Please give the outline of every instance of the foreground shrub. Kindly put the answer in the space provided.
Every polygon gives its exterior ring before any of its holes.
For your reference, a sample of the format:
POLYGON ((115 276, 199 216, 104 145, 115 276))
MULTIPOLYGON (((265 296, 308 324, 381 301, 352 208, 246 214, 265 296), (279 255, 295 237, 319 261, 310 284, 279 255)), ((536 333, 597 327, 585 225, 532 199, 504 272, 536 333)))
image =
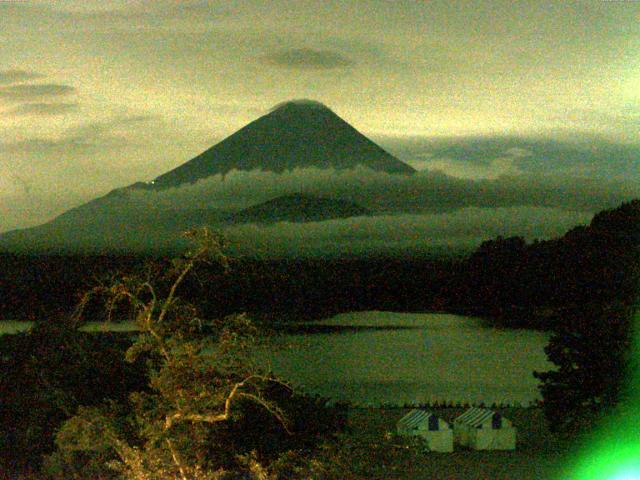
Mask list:
POLYGON ((64 420, 74 413, 79 405, 96 405, 107 399, 122 401, 133 391, 145 390, 147 381, 143 369, 137 364, 124 361, 123 354, 131 344, 131 339, 121 334, 108 333, 92 334, 80 332, 69 322, 62 319, 38 323, 29 331, 13 335, 3 336, 0 345, 0 439, 0 468, 6 471, 26 466, 37 467, 43 454, 51 453, 54 448, 54 434, 64 420))

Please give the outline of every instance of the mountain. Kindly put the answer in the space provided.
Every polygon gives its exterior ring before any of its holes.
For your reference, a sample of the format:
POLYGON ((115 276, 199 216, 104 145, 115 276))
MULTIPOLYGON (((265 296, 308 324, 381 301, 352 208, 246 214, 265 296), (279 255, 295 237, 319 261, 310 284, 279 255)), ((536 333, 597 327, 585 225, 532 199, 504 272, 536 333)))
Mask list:
POLYGON ((250 123, 222 141, 184 164, 156 178, 152 183, 152 188, 167 188, 189 183, 217 174, 224 174, 232 170, 266 170, 280 173, 289 170, 306 167, 348 169, 359 165, 390 173, 413 173, 414 169, 391 155, 359 132, 322 103, 306 100, 297 100, 278 105, 267 114, 250 123))
POLYGON ((311 101, 292 101, 280 105, 195 158, 147 183, 141 182, 111 191, 106 195, 69 210, 44 225, 0 234, 0 249, 38 251, 139 251, 171 249, 177 245, 180 232, 206 224, 216 229, 243 222, 266 223, 283 220, 295 222, 316 221, 369 214, 362 206, 335 198, 321 198, 299 193, 291 193, 242 210, 221 207, 219 202, 203 193, 186 205, 178 193, 166 189, 182 186, 186 189, 199 180, 217 174, 225 174, 233 170, 260 170, 280 173, 297 168, 346 169, 362 166, 374 170, 397 174, 410 174, 415 171, 368 139, 324 105, 311 101))
POLYGON ((370 211, 354 203, 342 200, 315 196, 296 193, 275 198, 265 202, 244 209, 230 216, 229 220, 233 223, 272 223, 281 221, 298 222, 307 222, 367 215, 370 211))

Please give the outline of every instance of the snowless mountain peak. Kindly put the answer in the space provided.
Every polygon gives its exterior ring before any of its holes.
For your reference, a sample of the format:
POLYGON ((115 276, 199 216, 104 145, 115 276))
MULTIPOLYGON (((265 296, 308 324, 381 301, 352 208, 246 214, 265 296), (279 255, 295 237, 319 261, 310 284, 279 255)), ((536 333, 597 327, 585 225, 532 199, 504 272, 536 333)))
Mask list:
POLYGON ((393 173, 411 174, 415 170, 381 148, 319 101, 300 99, 281 103, 265 114, 189 161, 158 177, 148 187, 156 189, 175 187, 188 183, 194 183, 201 179, 218 174, 225 174, 233 170, 260 170, 280 173, 298 168, 348 169, 360 165, 375 170, 393 173))
POLYGON ((322 110, 331 110, 326 105, 318 101, 310 99, 296 99, 288 101, 282 102, 277 104, 268 111, 273 112, 278 110, 293 109, 299 109, 322 110))

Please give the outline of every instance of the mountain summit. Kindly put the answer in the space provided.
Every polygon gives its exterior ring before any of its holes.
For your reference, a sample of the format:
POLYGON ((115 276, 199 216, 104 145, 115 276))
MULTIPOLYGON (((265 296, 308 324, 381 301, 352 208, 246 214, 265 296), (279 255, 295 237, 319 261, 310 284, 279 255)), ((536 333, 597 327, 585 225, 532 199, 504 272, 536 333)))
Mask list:
POLYGON ((159 190, 191 184, 217 174, 225 174, 233 170, 260 170, 280 173, 298 168, 345 169, 361 166, 388 173, 411 174, 414 170, 379 147, 321 103, 308 100, 299 100, 280 104, 267 113, 193 159, 147 183, 139 182, 113 191, 106 195, 63 213, 51 221, 39 226, 0 234, 0 249, 11 251, 45 251, 90 252, 101 251, 162 252, 177 248, 181 245, 180 232, 202 225, 219 228, 245 223, 264 224, 282 221, 293 222, 313 222, 374 214, 368 208, 340 198, 318 197, 314 192, 302 191, 298 186, 289 192, 278 190, 280 195, 244 209, 226 206, 217 198, 208 199, 206 194, 193 198, 159 190))
POLYGON ((245 126, 219 143, 182 165, 156 178, 152 184, 153 188, 167 188, 194 182, 213 175, 226 173, 232 170, 265 170, 279 173, 296 168, 311 167, 345 169, 359 165, 380 171, 411 174, 413 169, 384 150, 359 132, 322 103, 310 100, 294 100, 277 105, 270 112, 245 126))

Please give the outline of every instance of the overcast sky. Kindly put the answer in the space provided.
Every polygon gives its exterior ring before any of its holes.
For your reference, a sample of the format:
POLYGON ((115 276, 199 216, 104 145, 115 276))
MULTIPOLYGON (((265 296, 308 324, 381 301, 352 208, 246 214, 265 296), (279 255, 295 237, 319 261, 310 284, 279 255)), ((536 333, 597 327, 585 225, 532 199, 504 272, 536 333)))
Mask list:
MULTIPOLYGON (((433 137, 511 135, 574 139, 597 138, 599 142, 638 144, 640 136, 640 1, 367 1, 260 1, 76 0, 0 1, 0 205, 0 231, 42 223, 65 210, 121 186, 150 179, 186 161, 282 101, 294 98, 311 98, 323 102, 359 130, 374 137, 406 135, 433 137)), ((428 152, 426 166, 467 178, 475 176, 476 166, 435 158, 428 152)), ((498 176, 504 167, 499 163, 484 171, 478 177, 498 176)))

